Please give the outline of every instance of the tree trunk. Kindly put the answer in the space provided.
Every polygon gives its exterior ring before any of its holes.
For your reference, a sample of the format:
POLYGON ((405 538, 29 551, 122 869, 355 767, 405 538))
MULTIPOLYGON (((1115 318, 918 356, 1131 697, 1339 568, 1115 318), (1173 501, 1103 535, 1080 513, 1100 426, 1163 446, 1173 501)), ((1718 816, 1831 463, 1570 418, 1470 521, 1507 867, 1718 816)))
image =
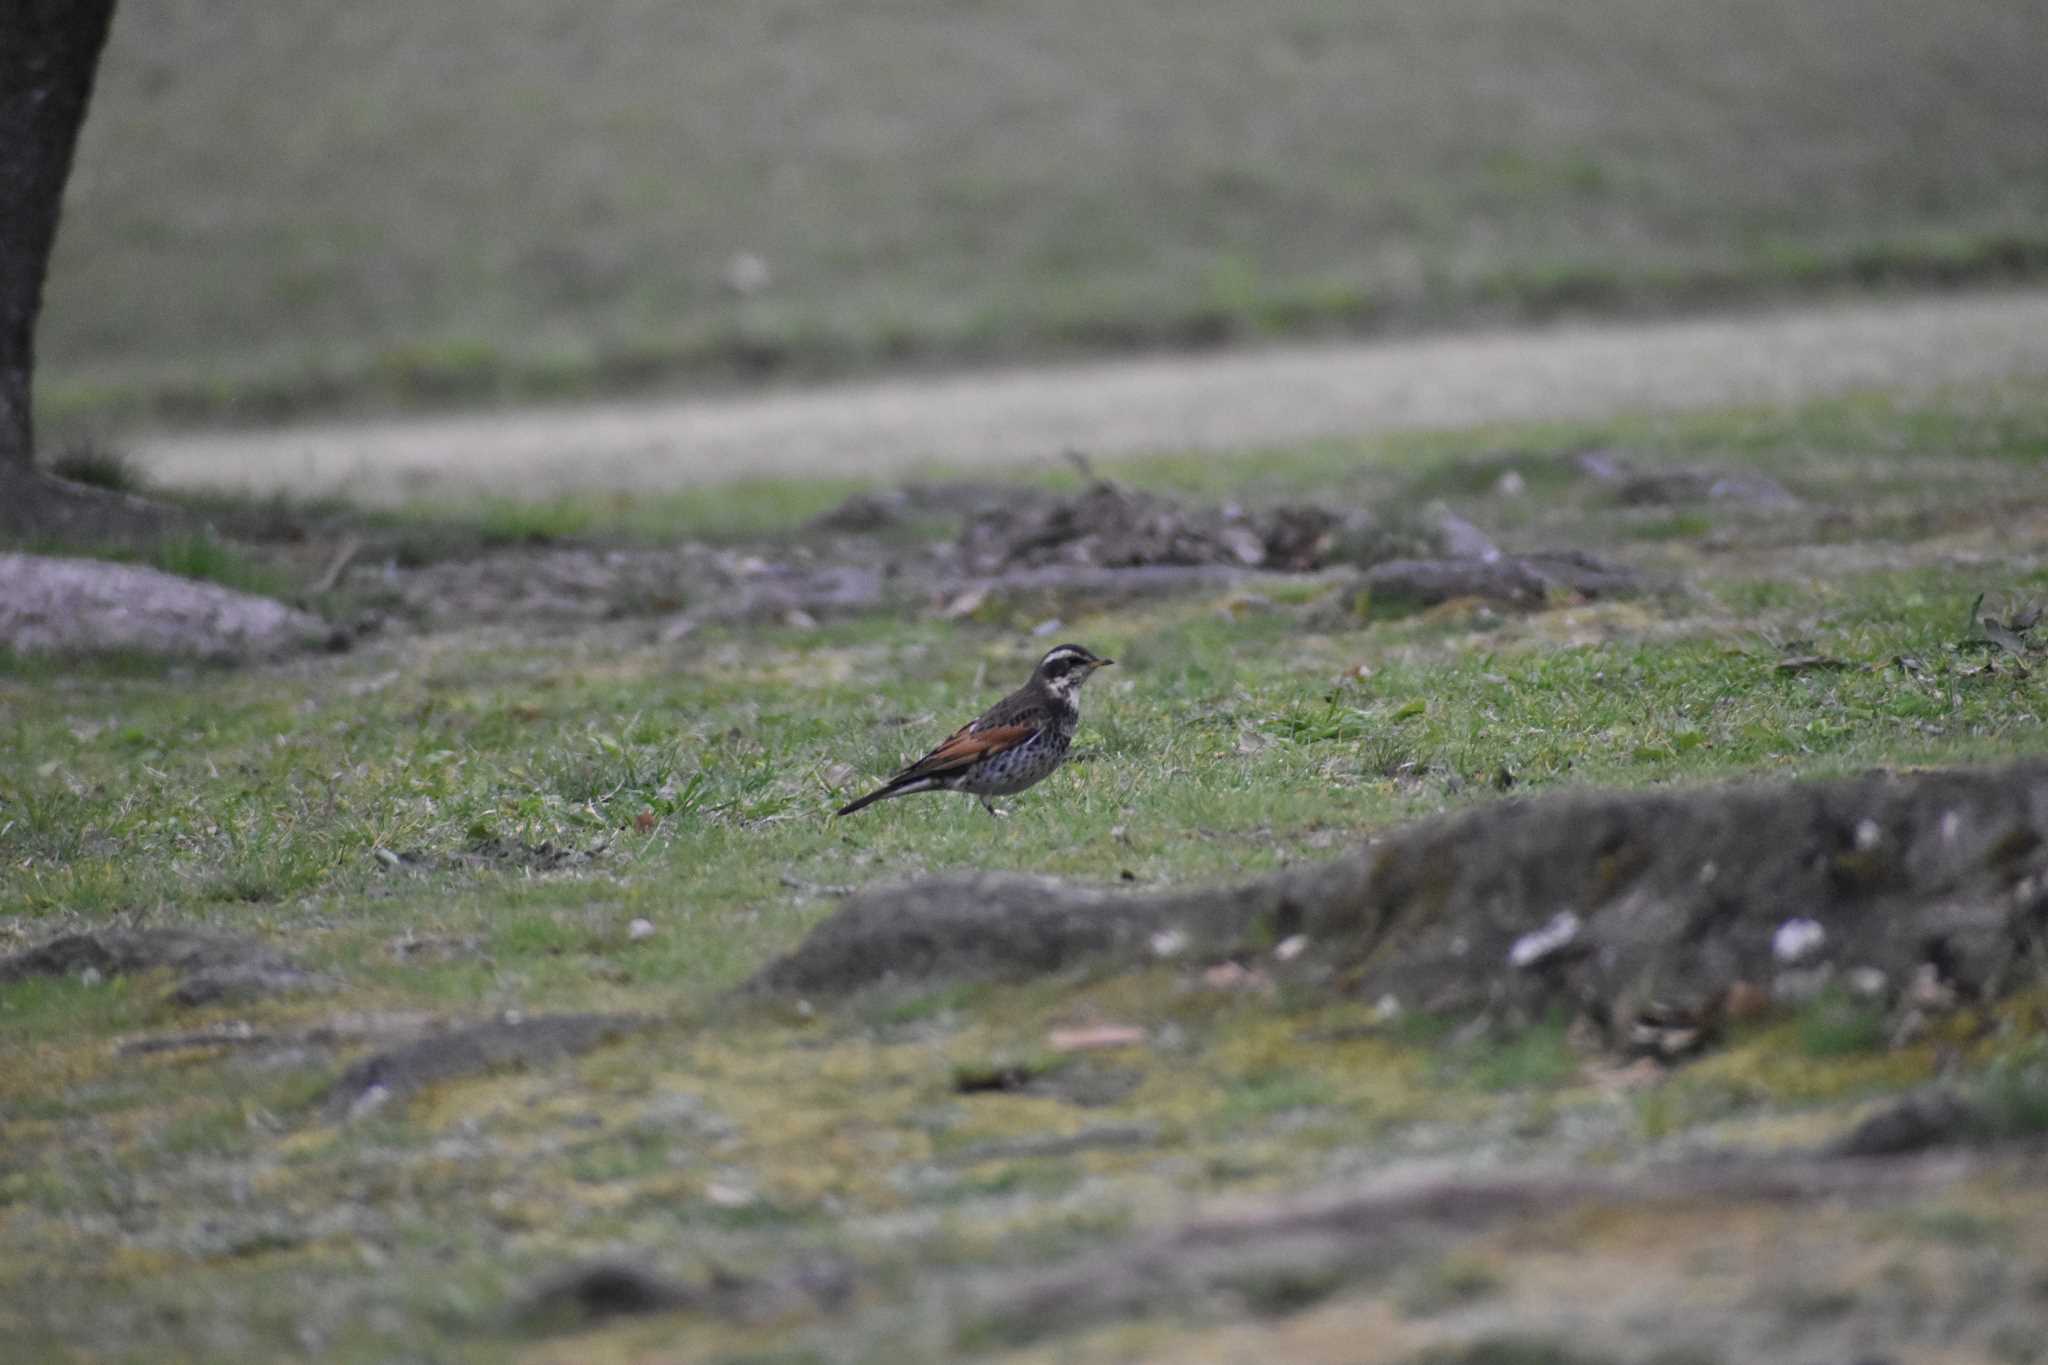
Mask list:
POLYGON ((35 328, 63 193, 116 0, 0 0, 0 500, 26 496, 36 483, 31 402, 35 328))

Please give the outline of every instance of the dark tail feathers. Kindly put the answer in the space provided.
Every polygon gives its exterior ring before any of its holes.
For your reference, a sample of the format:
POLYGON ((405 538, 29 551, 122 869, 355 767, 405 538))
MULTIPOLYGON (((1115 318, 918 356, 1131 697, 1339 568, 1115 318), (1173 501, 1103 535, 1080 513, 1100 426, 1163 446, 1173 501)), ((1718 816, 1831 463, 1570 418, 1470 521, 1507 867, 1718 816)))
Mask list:
POLYGON ((884 787, 866 795, 842 807, 835 812, 835 816, 845 816, 855 812, 871 804, 897 794, 893 789, 884 787))
POLYGON ((842 807, 835 812, 835 816, 846 816, 876 802, 893 797, 910 794, 932 789, 933 785, 930 781, 923 779, 900 785, 886 785, 842 807))

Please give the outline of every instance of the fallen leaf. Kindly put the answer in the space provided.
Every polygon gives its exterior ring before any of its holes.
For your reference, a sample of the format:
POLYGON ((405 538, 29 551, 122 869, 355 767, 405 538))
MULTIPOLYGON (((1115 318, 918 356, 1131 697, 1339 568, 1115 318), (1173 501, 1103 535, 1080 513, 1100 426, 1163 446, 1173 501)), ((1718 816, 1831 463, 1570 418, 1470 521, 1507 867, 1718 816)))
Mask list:
POLYGON ((1136 1026, 1113 1025, 1096 1025, 1053 1030, 1048 1034, 1047 1044, 1055 1052, 1072 1052, 1121 1048, 1140 1045, 1147 1039, 1145 1030, 1136 1026))
POLYGON ((1226 961, 1207 968, 1203 974, 1204 983, 1212 989, 1225 990, 1270 990, 1273 983, 1264 973, 1243 966, 1234 962, 1226 961))
POLYGON ((1595 1085, 1605 1090, 1624 1092, 1642 1089, 1661 1082, 1666 1074, 1666 1068, 1653 1058, 1644 1057, 1619 1067, 1586 1067, 1587 1078, 1595 1085))
POLYGON ((981 607, 988 597, 984 589, 971 589, 960 594, 950 601, 941 611, 942 616, 952 619, 968 616, 981 607))

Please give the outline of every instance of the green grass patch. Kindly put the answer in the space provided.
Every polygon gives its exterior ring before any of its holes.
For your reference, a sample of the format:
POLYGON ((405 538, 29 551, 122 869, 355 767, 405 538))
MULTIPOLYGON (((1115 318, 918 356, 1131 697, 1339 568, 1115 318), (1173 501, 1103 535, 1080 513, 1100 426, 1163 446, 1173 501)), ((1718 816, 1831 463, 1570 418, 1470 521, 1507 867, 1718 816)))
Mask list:
POLYGON ((1568 1018, 1552 1017, 1515 1032, 1504 1039, 1483 1039, 1449 1048, 1441 1056, 1440 1065, 1444 1078, 1489 1091, 1536 1090, 1555 1088, 1571 1081, 1579 1070, 1580 1060, 1567 1039, 1568 1018))
MULTIPOLYGON (((0 674, 0 922, 15 943, 133 922, 253 935, 339 983, 338 994, 188 1009, 170 1002, 168 975, 14 982, 0 989, 0 1276, 20 1339, 237 1360, 292 1354, 316 1333, 337 1358, 502 1356, 486 1324, 535 1276, 618 1247, 686 1247, 695 1265, 763 1274, 822 1250, 863 1266, 862 1294, 889 1306, 958 1271, 1035 1269, 1227 1195, 1258 1199, 1405 1161, 1632 1160, 1661 1140, 1825 1121, 1935 1078, 1937 1042, 1891 1051, 1878 1020, 1835 998, 1738 1034, 1626 1103, 1598 1091, 1563 1016, 1477 1038, 1292 979, 1262 956, 1230 983, 1180 959, 1122 976, 911 990, 849 1009, 742 1009, 724 993, 830 913, 834 892, 939 872, 1018 871, 1145 887, 1216 884, 1335 856, 1397 822, 1553 790, 1807 776, 2048 754, 2048 708, 2036 674, 1984 670, 1964 617, 2042 597, 2048 401, 2006 389, 1309 447, 1225 470, 1188 460, 1118 467, 1119 477, 1208 495, 1448 502, 1506 539, 1594 544, 1673 581, 1648 597, 1514 614, 1455 604, 1394 620, 1329 611, 1304 593, 1243 613, 1210 596, 1063 607, 1063 631, 1120 659, 1087 688, 1076 759, 992 822, 967 798, 921 795, 835 821, 834 807, 1014 686, 1043 648, 1032 613, 866 615, 806 629, 706 626, 678 645, 631 626, 393 634, 360 651, 238 671, 11 662, 0 674), (584 1058, 432 1085, 397 1112, 338 1128, 317 1122, 319 1086, 392 1034, 436 1020, 573 1010, 638 1011, 659 1025, 584 1058), (1645 462, 1767 469, 1803 500, 1800 512, 1713 510, 1715 549, 1642 520, 1603 489, 1545 472, 1590 441, 1645 462), (292 1044, 121 1053, 124 1039, 242 1023, 292 1044), (1056 1030, 1128 1024, 1143 1040, 1097 1054, 1056 1052, 1056 1030), (1776 665, 1793 642, 1846 668, 1786 674, 1776 665), (86 1310, 132 1300, 152 1314, 143 1328, 86 1310), (1045 1145, 1058 1159, 953 1160, 1045 1145), (1519 495, 1498 490, 1515 461, 1529 472, 1519 495)), ((2011 1039, 1966 1047, 1964 1082, 1997 1137, 2048 1125, 2036 1052, 2011 1039)), ((1496 1286, 1445 1249, 1399 1291, 1415 1322, 1519 1303, 1511 1266, 1496 1286)), ((658 1324, 668 1355, 711 1359, 800 1337, 689 1313, 658 1324)), ((1231 1311, 1291 1313, 1346 1286, 1313 1270, 1229 1284, 1231 1311)), ((699 501, 677 515, 787 529, 766 486, 699 501)), ((500 524, 600 543, 630 519, 568 522, 546 507, 500 524)))
MULTIPOLYGON (((300 585, 295 575, 280 566, 274 558, 207 530, 173 535, 142 544, 86 544, 43 538, 9 548, 31 553, 101 559, 145 565, 179 577, 211 582, 260 596, 287 597, 300 585)), ((99 670, 122 667, 117 657, 112 663, 85 666, 99 670)))
POLYGON ((1881 1050, 1887 1043, 1887 1024, 1885 1014, 1880 1006, 1851 997, 1845 992, 1830 991, 1803 1012, 1798 1024, 1800 1047, 1808 1057, 1825 1060, 1871 1053, 1881 1050))
POLYGON ((115 492, 141 493, 146 482, 133 462, 123 451, 102 441, 76 440, 61 448, 48 463, 49 472, 63 479, 115 492))

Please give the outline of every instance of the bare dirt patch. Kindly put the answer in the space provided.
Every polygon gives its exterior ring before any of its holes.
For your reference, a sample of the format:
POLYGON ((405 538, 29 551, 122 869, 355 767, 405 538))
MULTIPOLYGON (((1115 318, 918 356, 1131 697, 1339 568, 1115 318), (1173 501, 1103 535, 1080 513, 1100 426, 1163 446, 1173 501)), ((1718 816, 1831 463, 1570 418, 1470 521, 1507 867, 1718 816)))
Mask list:
POLYGON ((336 490, 375 504, 509 487, 534 498, 599 488, 654 492, 746 477, 847 474, 889 479, 933 462, 990 469, 1046 460, 1071 447, 1106 456, 1179 450, 1243 457, 1279 445, 1381 432, 1788 400, 1870 387, 1916 387, 2048 372, 2048 293, 2012 291, 1974 296, 1827 306, 1740 317, 1499 332, 1380 344, 1256 350, 840 385, 746 397, 603 405, 438 418, 158 436, 136 442, 137 463, 164 485, 316 494, 336 490))
POLYGON ((1923 1027, 1927 1015, 2041 982, 2048 922, 2048 770, 2036 764, 2000 769, 1889 773, 1827 783, 1751 784, 1686 792, 1574 793, 1497 804, 1396 830, 1331 864, 1234 887, 1144 896, 1015 876, 946 877, 852 896, 791 954, 764 968, 746 988, 753 994, 809 997, 961 979, 1010 978, 1178 959, 1197 964, 1258 959, 1278 979, 1357 993, 1388 1008, 1526 1023, 1560 1003, 1582 1014, 1614 1047, 1674 1058, 1704 1047, 1731 1016, 1842 989, 1891 1014, 1890 1028, 1923 1027))
POLYGON ((501 551, 410 568, 362 565, 347 580, 355 592, 430 628, 486 621, 591 622, 649 616, 668 618, 660 633, 677 640, 703 623, 809 622, 882 609, 966 616, 987 604, 1021 601, 1109 603, 1296 578, 1337 600, 1368 591, 1376 607, 1426 606, 1463 596, 1527 611, 1563 598, 1626 597, 1646 590, 1646 580, 1623 564, 1573 549, 1506 555, 1472 524, 1424 502, 1335 509, 1298 502, 1252 506, 1196 502, 1098 480, 1079 492, 1059 493, 1023 486, 919 484, 855 495, 795 535, 744 548, 688 543, 662 548, 544 547, 501 551), (904 509, 959 515, 959 531, 919 544, 902 538, 904 509))
POLYGON ((328 982, 255 941, 177 929, 68 934, 0 960, 0 985, 37 977, 78 977, 88 975, 93 980, 165 968, 182 975, 170 998, 179 1005, 200 1006, 331 986, 328 982))

